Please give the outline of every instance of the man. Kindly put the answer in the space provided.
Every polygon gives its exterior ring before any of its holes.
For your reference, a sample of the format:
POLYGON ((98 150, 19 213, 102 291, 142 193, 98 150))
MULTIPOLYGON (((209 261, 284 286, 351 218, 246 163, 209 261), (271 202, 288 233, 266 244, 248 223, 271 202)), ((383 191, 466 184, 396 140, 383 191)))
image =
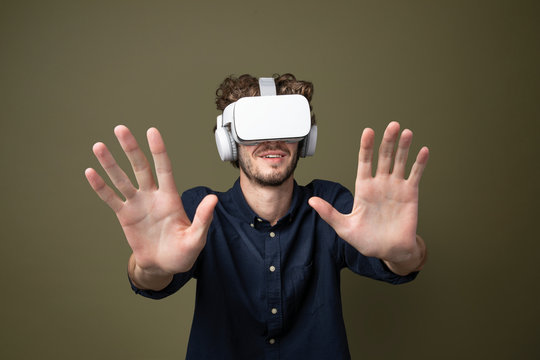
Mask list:
MULTIPOLYGON (((115 134, 132 165, 139 187, 135 188, 104 145, 100 143, 94 144, 93 151, 113 183, 126 199, 121 200, 93 169, 86 169, 86 176, 93 189, 116 213, 133 253, 128 264, 129 279, 135 292, 157 300, 174 293, 193 277, 197 279, 196 305, 187 355, 188 359, 349 359, 349 355, 340 299, 340 270, 346 267, 359 274, 396 284, 413 280, 426 260, 426 246, 417 234, 418 184, 428 159, 428 150, 425 146, 419 152, 409 176, 405 179, 405 167, 412 136, 411 130, 400 131, 399 123, 392 122, 387 127, 380 145, 376 173, 372 176, 374 132, 366 128, 362 134, 354 196, 339 184, 317 180, 305 186, 297 185, 293 176, 303 141, 264 141, 249 145, 235 144, 238 148, 239 179, 229 191, 222 193, 203 187, 188 190, 180 197, 174 183, 171 164, 160 133, 154 127, 147 131, 148 143, 154 160, 158 185, 154 180, 150 166, 130 131, 124 126, 116 126, 115 134)), ((260 95, 256 78, 244 75, 226 79, 217 91, 217 103, 220 110, 246 96, 260 95)), ((300 94, 311 100, 313 85, 287 74, 275 79, 277 94, 300 94)))

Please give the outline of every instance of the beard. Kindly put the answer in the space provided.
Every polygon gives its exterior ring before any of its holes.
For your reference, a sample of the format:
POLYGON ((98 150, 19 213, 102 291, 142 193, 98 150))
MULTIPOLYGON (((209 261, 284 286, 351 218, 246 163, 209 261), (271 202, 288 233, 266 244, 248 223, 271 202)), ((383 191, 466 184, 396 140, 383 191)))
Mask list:
MULTIPOLYGON (((254 165, 248 155, 244 155, 243 151, 239 148, 238 156, 239 166, 249 180, 254 182, 262 186, 267 186, 276 187, 281 185, 292 176, 296 168, 299 158, 299 153, 297 149, 294 154, 290 154, 286 146, 280 146, 279 144, 271 143, 264 146, 257 150, 255 154, 265 151, 272 150, 280 150, 285 151, 291 155, 292 161, 287 166, 284 171, 274 171, 268 174, 261 173, 254 165)), ((270 166, 274 169, 278 169, 278 165, 270 166)))

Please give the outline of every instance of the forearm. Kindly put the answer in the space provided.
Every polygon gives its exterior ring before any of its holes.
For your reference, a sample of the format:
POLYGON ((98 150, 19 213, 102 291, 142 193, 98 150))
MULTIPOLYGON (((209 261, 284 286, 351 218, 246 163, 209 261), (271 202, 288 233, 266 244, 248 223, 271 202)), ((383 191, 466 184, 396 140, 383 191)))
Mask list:
POLYGON ((138 288, 142 290, 151 290, 158 291, 163 289, 170 284, 173 278, 173 274, 166 274, 161 272, 144 270, 137 266, 135 258, 132 254, 129 260, 128 265, 128 275, 134 285, 138 288))
POLYGON ((383 260, 390 270, 396 274, 404 276, 410 274, 411 272, 418 271, 422 269, 427 260, 427 249, 424 240, 418 235, 416 235, 416 246, 410 250, 410 256, 406 260, 398 262, 394 262, 383 260))

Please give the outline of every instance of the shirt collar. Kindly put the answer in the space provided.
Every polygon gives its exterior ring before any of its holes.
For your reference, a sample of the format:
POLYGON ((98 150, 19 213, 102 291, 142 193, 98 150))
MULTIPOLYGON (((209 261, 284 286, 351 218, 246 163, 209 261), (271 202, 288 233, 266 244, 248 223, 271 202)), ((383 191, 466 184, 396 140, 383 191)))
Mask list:
MULTIPOLYGON (((231 189, 232 199, 236 205, 238 210, 238 215, 242 220, 247 222, 251 224, 255 224, 260 223, 263 219, 258 216, 251 208, 248 204, 243 194, 240 184, 240 179, 238 178, 231 189)), ((290 207, 288 211, 285 216, 278 221, 278 225, 284 223, 292 221, 292 220, 297 212, 300 203, 299 199, 300 195, 300 188, 295 179, 294 181, 292 199, 290 207)))

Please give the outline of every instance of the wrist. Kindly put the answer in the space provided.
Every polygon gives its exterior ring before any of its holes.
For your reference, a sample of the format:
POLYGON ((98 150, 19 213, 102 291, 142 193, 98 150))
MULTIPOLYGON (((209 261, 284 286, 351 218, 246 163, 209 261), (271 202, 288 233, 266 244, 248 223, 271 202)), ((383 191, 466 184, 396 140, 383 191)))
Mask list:
POLYGON ((153 290, 157 291, 161 290, 171 283, 174 274, 168 273, 156 268, 141 268, 136 262, 134 255, 132 254, 129 260, 128 267, 128 274, 133 284, 136 287, 142 290, 153 290))
POLYGON ((421 270, 425 264, 427 260, 427 249, 425 243, 422 238, 418 235, 416 235, 415 247, 408 252, 410 254, 402 260, 398 261, 388 260, 383 260, 390 270, 396 274, 404 276, 409 274, 412 272, 421 270))

